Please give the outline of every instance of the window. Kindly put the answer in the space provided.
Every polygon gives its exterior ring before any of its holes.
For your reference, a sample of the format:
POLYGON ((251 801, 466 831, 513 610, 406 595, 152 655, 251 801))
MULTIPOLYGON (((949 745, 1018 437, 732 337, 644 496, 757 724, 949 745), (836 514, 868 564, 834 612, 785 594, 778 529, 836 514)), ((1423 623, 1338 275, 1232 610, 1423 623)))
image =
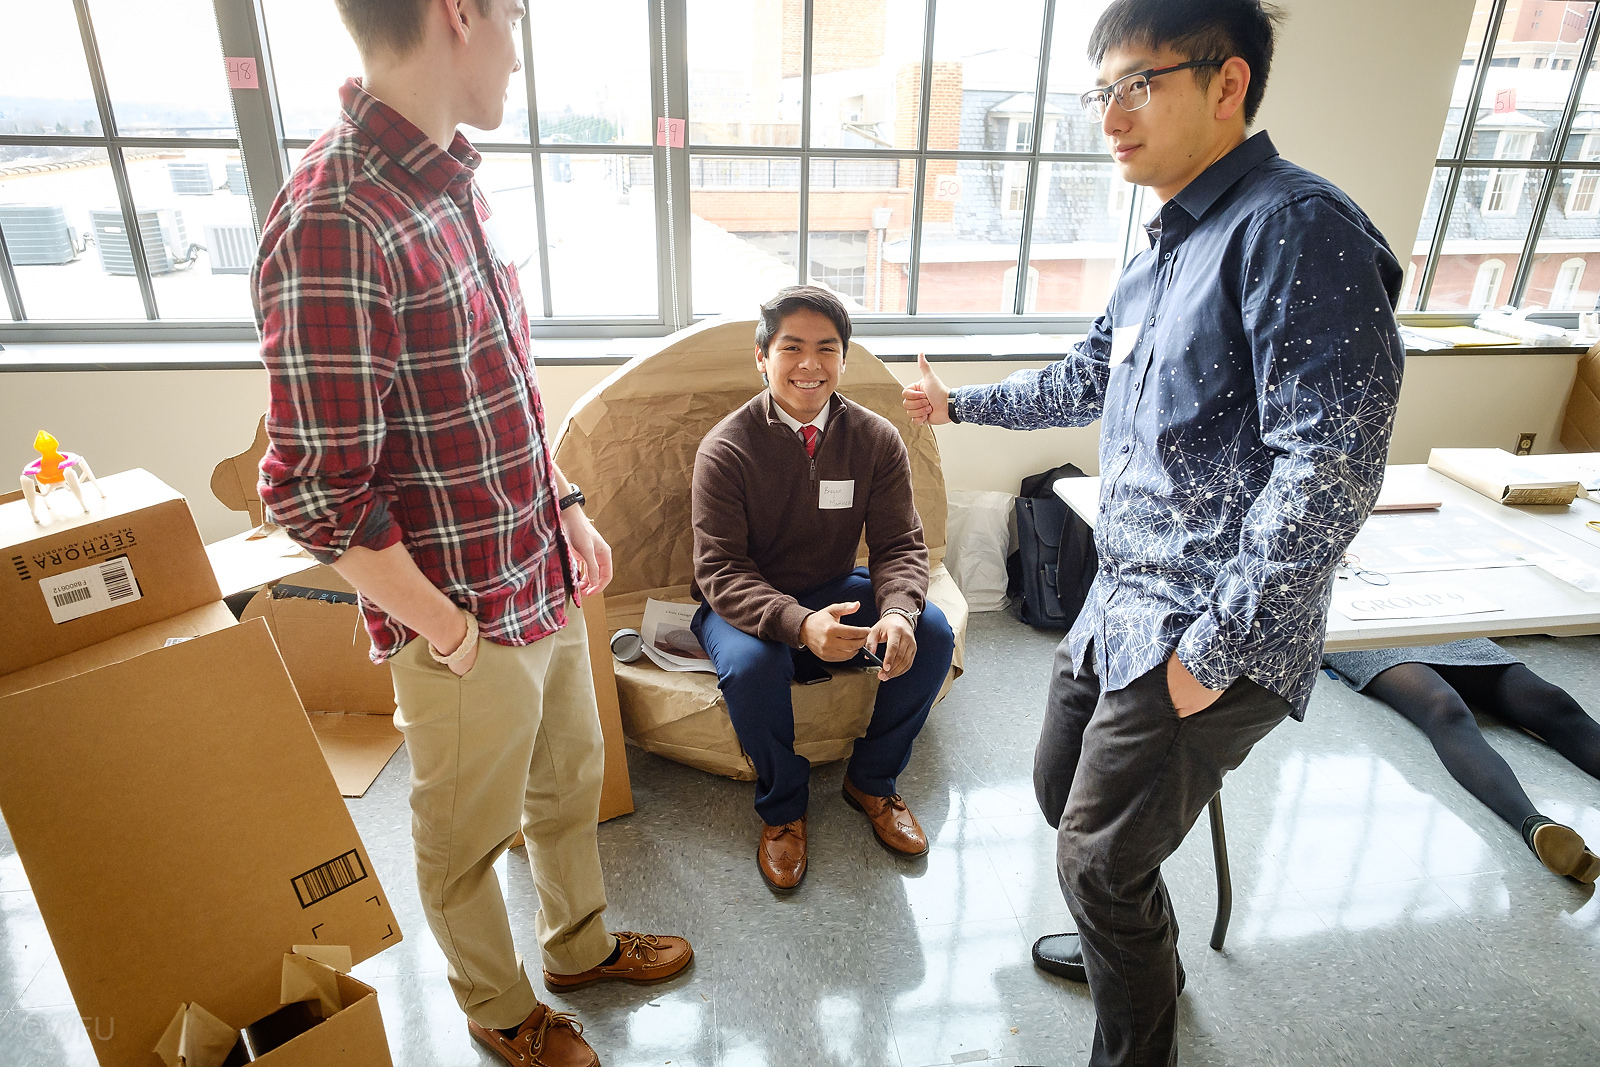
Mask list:
POLYGON ((255 254, 256 228, 210 0, 174 0, 160 5, 130 0, 46 0, 40 3, 7 6, 0 42, 0 97, 8 100, 0 116, 0 228, 8 255, 0 274, 9 276, 12 319, 78 323, 163 320, 249 320, 246 276, 255 254), (152 62, 154 56, 183 56, 183 62, 152 62))
POLYGON ((1414 290, 1409 285, 1403 308, 1428 311, 1463 311, 1502 303, 1550 306, 1564 262, 1600 253, 1600 232, 1591 221, 1600 211, 1600 159, 1589 147, 1600 108, 1594 101, 1595 84, 1578 61, 1595 46, 1597 3, 1571 0, 1563 5, 1560 32, 1549 19, 1536 34, 1515 4, 1477 0, 1475 15, 1438 152, 1433 185, 1412 252, 1413 261, 1422 263, 1414 290))
POLYGON ((1478 268, 1473 287, 1469 307, 1475 310, 1487 309, 1495 306, 1495 299, 1500 289, 1506 265, 1498 259, 1484 261, 1478 268))
MULTIPOLYGON (((1526 172, 1520 169, 1496 169, 1491 171, 1481 210, 1486 215, 1507 215, 1516 213, 1526 172)), ((1528 157, 1533 141, 1533 133, 1525 130, 1503 130, 1498 134, 1494 159, 1524 159, 1528 157)))
POLYGON ((1548 307, 1553 310, 1574 308, 1578 306, 1577 300, 1586 266, 1586 261, 1582 258, 1572 258, 1565 261, 1559 269, 1548 307))
MULTIPOLYGON (((1566 214, 1575 217, 1594 216, 1600 213, 1600 170, 1578 171, 1570 178, 1566 214)), ((1600 161, 1600 130, 1592 129, 1583 135, 1579 156, 1580 161, 1589 162, 1600 161)))

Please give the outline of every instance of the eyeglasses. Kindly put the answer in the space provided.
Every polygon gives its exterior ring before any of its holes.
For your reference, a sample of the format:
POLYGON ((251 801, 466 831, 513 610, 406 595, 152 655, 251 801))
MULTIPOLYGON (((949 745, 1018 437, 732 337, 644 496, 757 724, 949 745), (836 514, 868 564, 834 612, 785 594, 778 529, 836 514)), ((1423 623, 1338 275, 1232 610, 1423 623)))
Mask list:
POLYGON ((1150 100, 1150 80, 1164 74, 1192 68, 1224 65, 1225 60, 1196 60, 1162 68, 1146 70, 1127 75, 1107 86, 1084 93, 1080 98, 1081 107, 1096 123, 1103 119, 1109 103, 1114 98, 1123 111, 1135 111, 1145 106, 1150 100))
POLYGON ((1349 572, 1353 576, 1370 585, 1379 586, 1390 585, 1391 578, 1386 574, 1361 567, 1360 557, 1352 553, 1346 553, 1343 557, 1340 564, 1341 569, 1349 572))

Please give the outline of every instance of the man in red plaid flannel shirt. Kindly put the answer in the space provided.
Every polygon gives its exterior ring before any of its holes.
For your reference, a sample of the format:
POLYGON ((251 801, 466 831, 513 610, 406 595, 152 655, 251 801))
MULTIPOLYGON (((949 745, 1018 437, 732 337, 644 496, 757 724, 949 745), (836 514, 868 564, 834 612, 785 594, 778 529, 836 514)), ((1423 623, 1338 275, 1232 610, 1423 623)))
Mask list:
POLYGON ((560 992, 605 979, 655 982, 682 971, 693 955, 683 938, 608 932, 601 921, 606 902, 596 840, 603 753, 579 597, 599 594, 611 577, 611 553, 550 455, 518 278, 486 235, 490 209, 472 177, 480 158, 456 126, 498 127, 510 78, 520 67, 515 45, 521 0, 339 0, 340 11, 362 54, 365 76, 343 86, 341 120, 312 146, 273 205, 252 283, 270 385, 269 448, 262 462, 260 492, 271 518, 358 588, 375 661, 389 661, 413 770, 413 833, 420 894, 472 1034, 510 1063, 558 1065, 597 1063, 573 1019, 540 1004, 516 952, 493 865, 520 829, 525 833, 541 907, 536 922, 546 987, 560 992))

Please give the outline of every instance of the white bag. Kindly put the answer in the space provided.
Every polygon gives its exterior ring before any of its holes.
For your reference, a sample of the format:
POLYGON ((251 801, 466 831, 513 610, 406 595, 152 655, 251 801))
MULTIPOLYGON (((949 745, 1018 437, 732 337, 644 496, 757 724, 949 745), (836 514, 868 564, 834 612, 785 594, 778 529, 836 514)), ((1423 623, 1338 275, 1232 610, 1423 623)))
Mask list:
POLYGON ((1002 492, 952 490, 947 493, 948 505, 946 566, 973 612, 1000 610, 1008 604, 1006 560, 1013 541, 1014 495, 1002 492))

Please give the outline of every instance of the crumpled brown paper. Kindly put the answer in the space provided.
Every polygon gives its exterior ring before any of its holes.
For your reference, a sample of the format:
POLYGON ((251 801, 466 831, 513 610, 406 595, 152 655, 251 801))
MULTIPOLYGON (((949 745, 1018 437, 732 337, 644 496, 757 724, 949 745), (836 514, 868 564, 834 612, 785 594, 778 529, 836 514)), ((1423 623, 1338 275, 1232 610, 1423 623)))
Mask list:
POLYGON ((219 1067, 232 1051, 240 1038, 240 1032, 213 1016, 197 1003, 182 1005, 154 1050, 168 1067, 219 1067))
MULTIPOLYGON (((330 1018, 344 1008, 337 983, 338 975, 350 971, 353 954, 348 946, 296 946, 283 957, 280 1003, 286 1005, 304 1001, 317 1001, 322 1019, 330 1018)), ((218 1019, 198 1003, 189 1003, 181 1006, 154 1050, 167 1067, 220 1067, 240 1039, 242 1033, 218 1019)))

